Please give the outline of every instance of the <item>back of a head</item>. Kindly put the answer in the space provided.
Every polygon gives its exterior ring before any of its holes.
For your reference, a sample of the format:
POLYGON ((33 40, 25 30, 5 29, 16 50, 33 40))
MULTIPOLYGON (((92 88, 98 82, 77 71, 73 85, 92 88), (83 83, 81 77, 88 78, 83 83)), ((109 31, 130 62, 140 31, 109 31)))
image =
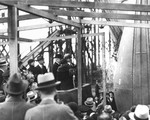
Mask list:
POLYGON ((78 108, 78 106, 76 102, 69 102, 68 105, 74 113, 77 112, 78 108))
POLYGON ((97 120, 112 120, 113 119, 112 115, 108 113, 102 112, 97 118, 97 120))

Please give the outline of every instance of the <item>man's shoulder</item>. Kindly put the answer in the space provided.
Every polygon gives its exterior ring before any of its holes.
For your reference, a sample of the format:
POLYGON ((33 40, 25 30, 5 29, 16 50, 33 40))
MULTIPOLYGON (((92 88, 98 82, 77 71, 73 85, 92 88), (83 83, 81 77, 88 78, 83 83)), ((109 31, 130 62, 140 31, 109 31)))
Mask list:
POLYGON ((27 114, 33 113, 37 113, 40 112, 40 106, 38 104, 37 106, 31 107, 31 108, 27 110, 27 114))

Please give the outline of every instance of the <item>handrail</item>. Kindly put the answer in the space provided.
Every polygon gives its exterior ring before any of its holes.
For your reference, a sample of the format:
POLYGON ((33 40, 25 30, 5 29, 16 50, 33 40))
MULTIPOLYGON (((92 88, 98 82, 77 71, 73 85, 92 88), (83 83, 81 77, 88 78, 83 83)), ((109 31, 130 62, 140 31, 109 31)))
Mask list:
MULTIPOLYGON (((37 57, 38 54, 40 53, 41 49, 44 49, 50 44, 52 40, 51 41, 47 41, 41 42, 31 51, 23 58, 21 60, 23 65, 26 66, 27 66, 27 61, 32 58, 33 58, 34 55, 34 58, 37 57)), ((51 38, 55 36, 55 34, 56 36, 58 32, 57 28, 53 33, 52 32, 48 38, 51 38)))

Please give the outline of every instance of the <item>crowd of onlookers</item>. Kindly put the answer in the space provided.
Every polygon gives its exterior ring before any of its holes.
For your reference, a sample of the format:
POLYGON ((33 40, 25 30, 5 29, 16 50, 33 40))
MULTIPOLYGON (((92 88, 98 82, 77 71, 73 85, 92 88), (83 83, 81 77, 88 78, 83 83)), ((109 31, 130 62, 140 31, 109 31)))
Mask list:
POLYGON ((5 99, 0 104, 0 120, 149 120, 149 106, 145 105, 140 105, 140 104, 132 106, 130 109, 123 113, 120 113, 117 109, 115 102, 114 94, 111 90, 109 93, 106 93, 106 105, 104 102, 103 96, 103 92, 99 92, 99 96, 97 95, 93 97, 88 97, 84 102, 84 104, 80 105, 79 106, 76 102, 72 101, 68 103, 64 103, 63 101, 58 101, 56 97, 57 93, 57 87, 62 83, 59 81, 55 81, 55 79, 53 73, 49 72, 44 74, 39 74, 37 78, 37 85, 34 87, 28 93, 27 90, 29 86, 29 82, 26 80, 24 78, 20 73, 16 73, 10 76, 7 81, 4 85, 3 88, 5 95, 5 99))
MULTIPOLYGON (((122 113, 118 111, 113 91, 110 91, 105 95, 102 91, 101 92, 96 84, 95 89, 95 95, 93 96, 87 97, 83 104, 79 106, 74 100, 68 103, 64 103, 64 101, 60 101, 57 97, 57 90, 64 88, 60 85, 65 81, 59 80, 60 75, 58 71, 62 71, 61 74, 67 71, 69 75, 73 76, 75 73, 75 71, 70 69, 71 68, 69 64, 70 54, 63 57, 58 53, 55 57, 57 62, 53 64, 59 63, 56 68, 54 66, 53 72, 48 72, 44 64, 44 57, 39 56, 37 60, 40 63, 34 68, 34 60, 32 59, 28 60, 29 67, 28 69, 19 63, 19 68, 18 73, 15 73, 10 76, 9 69, 5 69, 2 73, 2 77, 3 81, 1 82, 0 97, 0 120, 149 120, 149 112, 150 110, 148 105, 142 105, 140 104, 131 106, 130 109, 122 113), (35 68, 38 70, 34 73, 35 68), (104 100, 104 95, 106 98, 104 100)), ((65 86, 70 84, 66 83, 65 86)), ((0 64, 1 68, 2 66, 1 62, 0 64)), ((69 90, 69 87, 65 88, 69 90)))

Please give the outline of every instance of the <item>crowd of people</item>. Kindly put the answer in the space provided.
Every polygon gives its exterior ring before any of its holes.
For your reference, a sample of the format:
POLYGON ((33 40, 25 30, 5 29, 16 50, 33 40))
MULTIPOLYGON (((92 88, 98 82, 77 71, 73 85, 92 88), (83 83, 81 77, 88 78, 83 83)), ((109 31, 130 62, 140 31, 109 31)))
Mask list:
MULTIPOLYGON (((44 65, 44 59, 41 55, 36 59, 39 63, 35 68, 34 65, 35 60, 31 59, 28 62, 29 66, 28 70, 28 74, 26 74, 26 68, 20 64, 18 72, 11 75, 8 71, 8 68, 0 69, 2 72, 2 76, 3 82, 1 82, 0 97, 0 120, 149 120, 149 112, 150 110, 148 105, 142 105, 140 104, 132 106, 131 108, 123 113, 120 113, 117 108, 115 101, 114 93, 110 90, 106 95, 106 105, 103 98, 104 96, 102 91, 99 91, 98 86, 95 87, 95 95, 87 98, 82 105, 78 105, 76 102, 72 101, 68 103, 65 103, 57 98, 57 89, 63 89, 66 85, 65 89, 70 89, 70 84, 74 87, 74 83, 69 83, 65 83, 64 79, 67 79, 66 76, 72 76, 76 74, 75 67, 71 62, 71 56, 68 54, 63 56, 60 54, 55 55, 55 62, 53 66, 53 72, 49 72, 44 65)), ((3 60, 3 65, 0 63, 1 68, 5 64, 3 60)))

